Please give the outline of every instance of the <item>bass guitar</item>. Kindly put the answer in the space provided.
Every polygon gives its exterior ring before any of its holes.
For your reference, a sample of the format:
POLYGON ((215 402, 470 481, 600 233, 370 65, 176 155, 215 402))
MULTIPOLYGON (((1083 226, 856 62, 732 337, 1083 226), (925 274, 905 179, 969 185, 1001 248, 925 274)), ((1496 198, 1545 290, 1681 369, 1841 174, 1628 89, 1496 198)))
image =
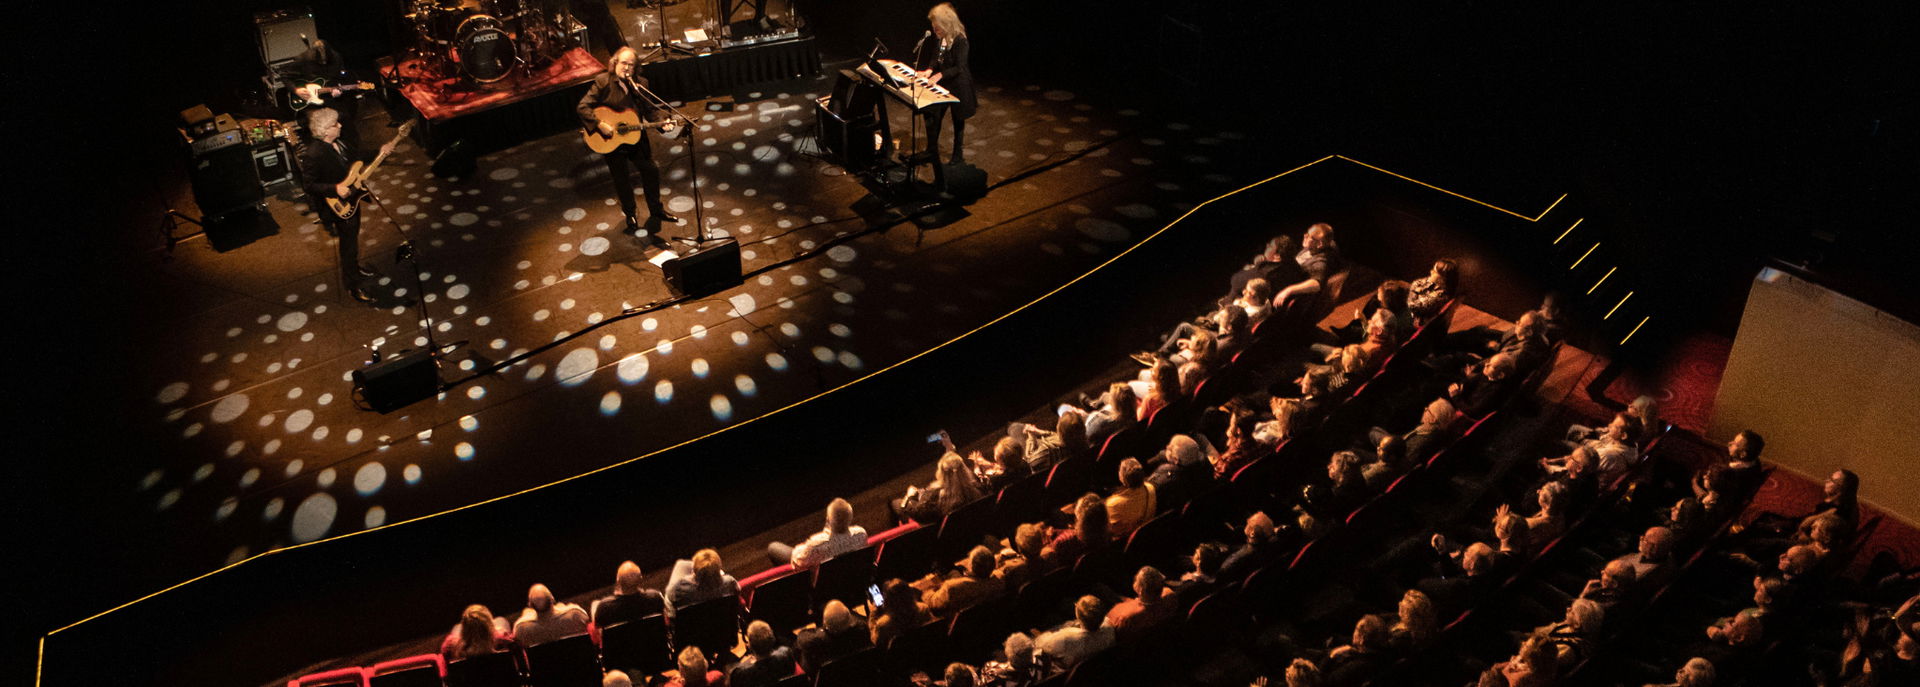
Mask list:
MULTIPOLYGON (((384 160, 387 155, 383 152, 370 162, 353 162, 343 183, 349 187, 349 192, 346 197, 334 197, 326 199, 326 204, 334 217, 342 220, 351 218, 356 215, 360 208, 360 204, 368 194, 368 190, 364 187, 365 182, 384 160)), ((410 120, 400 126, 392 141, 397 142, 409 134, 417 120, 410 120)))
POLYGON ((610 154, 621 146, 640 143, 646 129, 658 129, 670 137, 680 125, 678 121, 671 119, 654 122, 642 121, 636 112, 599 105, 593 112, 597 120, 611 125, 616 131, 612 136, 603 135, 596 127, 583 131, 583 137, 590 149, 599 154, 610 154))

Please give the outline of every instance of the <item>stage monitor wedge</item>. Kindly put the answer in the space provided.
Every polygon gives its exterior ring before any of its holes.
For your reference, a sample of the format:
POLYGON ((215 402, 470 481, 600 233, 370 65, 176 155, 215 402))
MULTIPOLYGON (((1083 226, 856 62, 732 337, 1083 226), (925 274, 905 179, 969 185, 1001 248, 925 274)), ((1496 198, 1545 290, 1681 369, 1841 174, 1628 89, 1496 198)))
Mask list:
POLYGON ((439 392, 440 382, 436 362, 428 350, 420 349, 401 354, 352 372, 353 381, 365 404, 373 410, 385 414, 435 395, 439 392))
POLYGON ((704 295, 742 283, 740 248, 736 240, 730 237, 709 241, 661 264, 668 284, 677 293, 688 296, 704 295))

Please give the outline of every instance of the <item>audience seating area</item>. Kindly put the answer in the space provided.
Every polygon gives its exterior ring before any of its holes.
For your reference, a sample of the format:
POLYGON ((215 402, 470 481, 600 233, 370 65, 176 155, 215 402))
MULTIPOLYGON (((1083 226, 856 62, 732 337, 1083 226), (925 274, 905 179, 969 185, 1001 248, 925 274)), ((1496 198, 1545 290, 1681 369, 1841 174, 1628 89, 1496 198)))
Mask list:
MULTIPOLYGON (((1711 483, 1740 457, 1662 422, 1624 442, 1633 459, 1589 483, 1535 460, 1583 451, 1560 441, 1571 418, 1537 392, 1564 350, 1556 339, 1532 368, 1516 370, 1505 400, 1479 416, 1455 411, 1426 457, 1361 487, 1334 475, 1343 451, 1385 471, 1371 434, 1405 435, 1434 400, 1450 394, 1461 352, 1453 326, 1465 305, 1454 294, 1366 372, 1303 404, 1278 442, 1248 451, 1242 423, 1275 420, 1260 412, 1272 397, 1299 398, 1303 370, 1332 362, 1307 346, 1331 341, 1353 307, 1372 300, 1339 295, 1374 279, 1355 266, 1322 277, 1318 294, 1280 301, 1232 354, 1202 366, 1191 389, 1092 445, 1063 449, 1064 460, 1031 464, 1034 471, 930 521, 907 520, 868 536, 867 546, 806 569, 780 564, 739 581, 739 594, 628 622, 541 644, 452 662, 432 654, 305 675, 288 685, 598 685, 604 670, 624 670, 637 685, 672 680, 679 649, 697 646, 718 671, 739 660, 745 624, 762 620, 789 646, 799 629, 818 626, 831 600, 877 620, 869 589, 897 580, 937 585, 977 546, 989 547, 1010 584, 966 607, 903 629, 888 645, 852 652, 779 680, 780 685, 875 685, 940 684, 1059 685, 1243 685, 1263 675, 1275 685, 1515 685, 1668 683, 1695 655, 1707 658, 1718 678, 1678 684, 1800 684, 1809 664, 1827 668, 1828 684, 1897 684, 1847 681, 1866 639, 1843 632, 1864 617, 1881 617, 1911 592, 1912 577, 1844 580, 1842 574, 1879 521, 1871 518, 1829 541, 1811 569, 1784 571, 1774 561, 1785 546, 1806 546, 1793 518, 1743 512, 1766 477, 1753 445, 1749 478, 1711 483), (1113 493, 1124 460, 1139 459, 1150 473, 1177 459, 1165 449, 1176 436, 1191 437, 1217 462, 1230 453, 1243 462, 1214 478, 1207 465, 1154 485, 1157 502, 1138 528, 1052 566, 1025 556, 1013 539, 1022 523, 1042 523, 1049 541, 1073 529, 1075 501, 1113 493), (1003 654, 1003 642, 1013 633, 1038 634, 1074 621, 1076 602, 1090 595, 1107 608, 1136 596, 1136 574, 1149 565, 1171 583, 1156 621, 1125 628, 1111 648, 1069 657, 1040 651, 1034 668, 1003 654), (1755 583, 1792 590, 1760 611, 1765 626, 1756 637, 1709 639, 1707 630, 1754 605, 1755 583), (1216 571, 1195 570, 1196 549, 1211 541, 1232 552, 1216 571), (1552 534, 1537 542, 1509 542, 1508 513, 1552 534), (1611 588, 1602 571, 1624 559, 1648 577, 1611 588), (1593 628, 1572 618, 1583 600, 1605 600, 1604 618, 1593 628), (1648 553, 1649 528, 1680 530, 1667 550, 1648 553), (1403 616, 1411 588, 1427 603, 1425 620, 1403 616), (1390 643, 1364 629, 1372 617, 1393 626, 1390 643), (1676 520, 1676 503, 1690 498, 1698 512, 1676 520), (1761 524, 1783 519, 1791 524, 1771 539, 1761 524), (1018 574, 1003 567, 1017 557, 1028 567, 1018 574)), ((1138 376, 1139 365, 1118 360, 1111 375, 1062 394, 1064 405, 1138 376)), ((1912 660, 1894 657, 1874 666, 1883 675, 1912 675, 1912 660)), ((1049 406, 1017 420, 1051 428, 1058 410, 1049 406)), ((1000 434, 970 442, 989 454, 1000 434)), ((1225 298, 1195 310, 1242 307, 1225 298)))

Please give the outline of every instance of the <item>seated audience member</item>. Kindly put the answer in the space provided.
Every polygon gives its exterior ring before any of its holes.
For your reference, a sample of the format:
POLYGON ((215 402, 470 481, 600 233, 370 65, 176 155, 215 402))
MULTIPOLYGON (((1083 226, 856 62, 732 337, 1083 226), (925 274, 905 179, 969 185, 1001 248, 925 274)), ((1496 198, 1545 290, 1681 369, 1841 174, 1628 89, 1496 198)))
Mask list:
POLYGON ((1155 568, 1146 566, 1139 569, 1134 579, 1133 586, 1135 596, 1115 604, 1106 616, 1105 625, 1114 629, 1118 643, 1129 643, 1136 641, 1152 629, 1180 616, 1184 609, 1167 593, 1165 575, 1155 568))
POLYGON ((754 620, 747 626, 745 634, 747 653, 728 671, 727 687, 765 687, 773 685, 780 680, 795 673, 797 662, 792 650, 779 644, 770 625, 762 620, 754 620))
POLYGON ((825 513, 825 527, 797 546, 792 546, 779 542, 771 542, 768 546, 768 557, 776 565, 791 563, 796 568, 811 568, 839 555, 866 548, 868 535, 865 529, 852 523, 852 508, 850 503, 842 498, 834 498, 829 504, 825 513))
POLYGON ((1052 569, 1071 567, 1078 558, 1090 550, 1107 545, 1110 540, 1107 530, 1109 520, 1103 500, 1097 494, 1089 493, 1080 497, 1074 507, 1074 525, 1056 532, 1041 554, 1047 568, 1052 569))
MULTIPOLYGON (((1537 489, 1535 493, 1537 508, 1536 513, 1525 520, 1528 530, 1528 550, 1537 550, 1564 534, 1568 518, 1566 501, 1567 485, 1562 482, 1548 482, 1537 489)), ((1503 504, 1502 509, 1511 509, 1503 504)))
POLYGON ((1173 436, 1157 458, 1157 465, 1147 481, 1155 486, 1156 501, 1170 505, 1185 503, 1199 486, 1203 486, 1212 479, 1212 457, 1209 446, 1205 446, 1191 436, 1182 434, 1173 436))
POLYGON ((1790 598, 1786 581, 1781 577, 1763 574, 1754 576, 1752 582, 1754 592, 1752 598, 1755 608, 1759 610, 1763 618, 1773 617, 1789 609, 1790 602, 1794 600, 1790 598))
POLYGON ((929 612, 936 618, 948 617, 982 601, 996 597, 1006 590, 1002 581, 995 577, 996 558, 992 550, 984 546, 975 546, 969 553, 964 565, 957 569, 944 574, 931 574, 914 584, 924 593, 922 597, 929 612))
POLYGON ((1629 438, 1638 447, 1644 449, 1667 430, 1668 423, 1659 417, 1657 400, 1650 396, 1641 395, 1629 404, 1625 412, 1631 417, 1636 424, 1639 434, 1629 438))
POLYGON ((1213 458, 1213 474, 1216 479, 1224 480, 1232 477, 1235 473, 1271 451, 1253 436, 1254 423, 1252 414, 1244 410, 1234 410, 1229 416, 1226 438, 1226 450, 1213 458))
POLYGON ((587 632, 589 620, 587 612, 576 604, 556 601, 550 590, 544 584, 533 584, 528 591, 527 606, 514 624, 514 638, 525 647, 537 646, 554 640, 587 632))
POLYGON ((1542 637, 1536 635, 1527 638, 1513 657, 1507 661, 1493 666, 1505 677, 1509 687, 1545 687, 1555 684, 1558 678, 1558 651, 1552 644, 1542 637))
MULTIPOLYGON (((1385 324, 1394 341, 1406 341, 1418 326, 1408 304, 1409 284, 1398 280, 1386 280, 1377 287, 1372 297, 1354 309, 1352 321, 1333 332, 1337 341, 1344 343, 1356 343, 1365 338, 1366 326, 1369 321, 1378 321, 1385 324)), ((1327 352, 1317 343, 1313 349, 1324 356, 1327 352)))
POLYGON ((1617 559, 1606 563, 1599 577, 1587 582, 1578 598, 1593 601, 1604 610, 1611 610, 1617 607, 1633 605, 1628 601, 1638 598, 1635 593, 1638 580, 1637 569, 1630 563, 1622 559, 1617 559))
POLYGON ((1705 630, 1707 641, 1700 654, 1723 670, 1732 665, 1742 664, 1758 657, 1764 643, 1765 626, 1759 609, 1747 608, 1732 616, 1720 619, 1705 630))
POLYGON ((1178 402, 1184 398, 1176 365, 1166 360, 1157 360, 1148 372, 1148 380, 1136 389, 1136 394, 1139 398, 1136 410, 1136 417, 1145 420, 1150 419, 1153 414, 1178 402))
POLYGON ((1063 413, 1056 416, 1054 431, 1050 432, 1022 423, 1016 423, 1017 437, 1023 439, 1026 459, 1034 471, 1046 470, 1060 462, 1070 459, 1091 459, 1093 450, 1087 439, 1082 418, 1076 413, 1063 413))
POLYGON ((665 610, 670 618, 680 609, 699 603, 724 596, 738 596, 738 581, 724 571, 720 555, 713 549, 702 549, 694 554, 691 560, 678 560, 671 571, 666 596, 667 606, 665 610))
POLYGON ((1663 527, 1656 526, 1646 530, 1639 539, 1637 551, 1614 559, 1632 565, 1635 570, 1635 578, 1642 589, 1655 590, 1665 586, 1671 579, 1676 565, 1673 554, 1673 536, 1671 531, 1663 527))
POLYGON ((1818 538, 1827 540, 1827 545, 1843 544, 1851 540, 1859 518, 1857 494, 1860 480, 1853 471, 1841 469, 1831 473, 1823 484, 1821 501, 1806 515, 1797 517, 1785 516, 1773 513, 1764 513, 1747 526, 1744 538, 1754 541, 1745 548, 1764 551, 1789 545, 1813 543, 1816 538, 1816 526, 1823 528, 1818 538))
POLYGON ((1368 492, 1362 469, 1362 463, 1358 454, 1352 451, 1339 451, 1332 454, 1327 467, 1327 474, 1331 501, 1326 504, 1326 512, 1340 518, 1357 508, 1365 502, 1368 492))
POLYGON ((1297 424, 1302 427, 1310 427, 1318 425, 1331 412, 1334 401, 1331 391, 1334 380, 1330 369, 1310 369, 1300 376, 1297 380, 1300 395, 1297 399, 1300 407, 1295 416, 1297 424))
POLYGON ((1597 602, 1587 599, 1576 599, 1570 605, 1564 618, 1560 621, 1538 629, 1534 634, 1543 638, 1555 648, 1557 664, 1571 666, 1582 662, 1589 656, 1605 620, 1604 610, 1597 602))
POLYGON ((921 603, 919 591, 904 581, 896 579, 888 582, 883 588, 881 605, 875 608, 869 620, 871 645, 884 649, 899 635, 930 620, 931 616, 925 604, 921 603))
POLYGON ((1209 371, 1215 370, 1230 362, 1250 344, 1252 339, 1251 320, 1243 308, 1231 307, 1218 312, 1214 357, 1209 360, 1203 360, 1196 357, 1187 362, 1197 363, 1209 371))
POLYGON ((1362 617, 1356 624, 1348 644, 1333 649, 1320 664, 1326 685, 1333 687, 1359 687, 1392 662, 1394 655, 1390 645, 1390 623, 1386 617, 1374 613, 1362 617))
POLYGON ((1134 412, 1137 406, 1131 387, 1124 383, 1115 383, 1102 395, 1099 409, 1085 415, 1085 431, 1090 446, 1098 447, 1102 445, 1113 435, 1137 422, 1134 412))
POLYGON ((1276 293, 1274 301, 1276 307, 1285 308, 1296 302, 1319 296, 1333 277, 1344 270, 1345 266, 1331 226, 1324 223, 1316 223, 1308 228, 1301 241, 1302 250, 1294 256, 1294 261, 1306 278, 1282 288, 1276 293))
POLYGON ((1543 323, 1537 313, 1529 312, 1522 314, 1512 327, 1504 332, 1491 327, 1483 326, 1451 333, 1446 338, 1446 348, 1457 352, 1446 358, 1446 362, 1457 365, 1464 360, 1482 359, 1497 354, 1505 354, 1512 358, 1516 368, 1523 377, 1539 365, 1547 362, 1546 357, 1551 350, 1543 332, 1543 323))
POLYGON ((1485 595, 1499 584, 1501 578, 1494 573, 1494 549, 1483 542, 1477 542, 1466 547, 1461 557, 1459 574, 1423 579, 1415 587, 1430 597, 1443 614, 1452 615, 1477 605, 1485 595))
POLYGON ((1109 536, 1116 541, 1125 540, 1133 531, 1157 514, 1156 487, 1147 482, 1147 470, 1137 459, 1129 457, 1123 460, 1119 467, 1119 487, 1104 501, 1109 520, 1108 527, 1109 536))
POLYGON ((1197 545, 1188 562, 1192 568, 1170 586, 1173 592, 1184 597, 1196 595, 1211 589, 1217 584, 1219 575, 1229 553, 1228 548, 1222 543, 1210 541, 1197 545))
POLYGON ((1222 563, 1219 575, 1221 579, 1234 580, 1243 578, 1258 568, 1275 561, 1282 554, 1279 532, 1274 521, 1265 512, 1256 512, 1248 517, 1243 528, 1244 541, 1226 557, 1222 563))
POLYGON ((1696 473, 1691 485, 1696 496, 1704 500, 1707 493, 1717 491, 1724 497, 1746 499, 1759 486, 1763 471, 1761 461, 1765 441, 1759 434, 1750 430, 1742 430, 1728 442, 1726 460, 1696 473), (1718 479, 1718 484, 1711 483, 1709 479, 1718 479), (1714 468, 1718 468, 1719 474, 1714 474, 1714 468))
MULTIPOLYGON (((943 673, 943 678, 939 681, 930 683, 929 687, 979 687, 979 677, 976 670, 967 664, 955 662, 949 664, 943 673)), ((925 679, 924 674, 916 673, 912 680, 917 685, 928 684, 921 681, 925 679)))
POLYGON ((1713 663, 1702 657, 1692 657, 1681 668, 1676 671, 1673 682, 1660 684, 1649 683, 1643 687, 1712 687, 1716 679, 1717 673, 1713 663))
POLYGON ((440 648, 441 655, 449 662, 495 653, 515 650, 517 646, 505 619, 496 617, 483 605, 475 604, 469 606, 463 611, 460 622, 445 636, 440 648))
POLYGON ((1457 264, 1452 259, 1441 259, 1434 262, 1428 275, 1410 282, 1407 299, 1408 307, 1416 319, 1423 324, 1437 315, 1443 306, 1454 298, 1457 291, 1458 269, 1457 264))
POLYGON ((1487 357, 1482 363, 1470 367, 1465 379, 1448 387, 1446 397, 1461 412, 1472 418, 1483 418, 1504 403, 1516 390, 1522 380, 1516 372, 1513 358, 1503 353, 1487 357))
POLYGON ((1003 562, 1016 557, 1024 561, 1027 566, 1026 574, 1030 577, 1038 576, 1052 570, 1046 566, 1042 556, 1050 541, 1046 527, 1042 522, 1020 523, 1016 528, 1014 536, 1002 541, 1002 549, 997 555, 1003 562))
MULTIPOLYGON (((1493 532, 1496 542, 1491 552, 1490 573, 1502 577, 1512 574, 1527 560, 1531 560, 1531 553, 1535 548, 1527 519, 1502 506, 1493 517, 1493 532)), ((1461 571, 1464 567, 1464 557, 1468 547, 1463 547, 1449 540, 1444 535, 1436 534, 1430 540, 1430 545, 1446 558, 1442 561, 1442 569, 1451 572, 1461 571)))
POLYGON ((632 561, 624 561, 618 568, 612 593, 593 602, 590 614, 593 623, 601 628, 618 623, 636 620, 652 615, 664 613, 664 598, 659 590, 644 588, 642 569, 632 561))
POLYGON ((1362 345, 1352 344, 1335 350, 1325 366, 1309 365, 1310 370, 1324 370, 1330 377, 1328 393, 1332 398, 1344 398, 1349 396, 1358 388, 1371 379, 1377 368, 1372 357, 1362 345))
POLYGON ((1317 665, 1311 661, 1303 658, 1295 658, 1289 663, 1284 673, 1285 687, 1322 687, 1325 683, 1323 676, 1317 665))
POLYGON ((1272 306, 1273 288, 1270 282, 1264 279, 1256 279, 1248 282, 1240 297, 1234 300, 1232 304, 1241 308, 1247 313, 1249 330, 1256 328, 1269 318, 1274 311, 1272 306))
POLYGON ((1436 610, 1430 598, 1418 589, 1407 589, 1398 604, 1396 623, 1390 629, 1390 647, 1403 653, 1428 649, 1439 636, 1440 625, 1436 610))
POLYGON ((821 620, 817 626, 804 628, 796 631, 795 647, 797 660, 806 673, 815 673, 824 664, 872 646, 867 624, 851 612, 842 601, 835 599, 828 601, 822 609, 821 620))
POLYGON ((1550 345, 1564 341, 1571 326, 1571 322, 1561 303, 1564 298, 1557 292, 1549 292, 1544 297, 1539 307, 1532 311, 1539 319, 1541 334, 1550 345))
POLYGON ((1639 431, 1637 422, 1625 413, 1617 413, 1607 426, 1593 430, 1576 425, 1570 428, 1568 438, 1572 441, 1576 436, 1585 437, 1574 442, 1573 450, 1567 457, 1553 458, 1543 458, 1540 462, 1543 469, 1551 475, 1566 470, 1566 463, 1574 453, 1584 451, 1595 459, 1596 478, 1599 483, 1610 484, 1631 470, 1638 457, 1638 448, 1630 438, 1639 431))
MULTIPOLYGON (((1424 409, 1420 423, 1401 437, 1405 446, 1406 460, 1411 464, 1424 464, 1454 440, 1453 430, 1456 414, 1453 404, 1442 397, 1431 402, 1424 409)), ((1388 431, 1375 426, 1369 433, 1370 440, 1377 444, 1388 435, 1388 431)))
POLYGON ((1085 595, 1074 604, 1075 619, 1055 630, 1041 634, 1034 641, 1035 659, 1055 672, 1066 672, 1088 657, 1112 646, 1115 640, 1113 629, 1103 624, 1108 605, 1097 596, 1085 595))
POLYGON ((1304 274, 1292 259, 1294 244, 1292 237, 1281 235, 1268 241, 1263 252, 1254 256, 1251 261, 1232 276, 1228 293, 1218 301, 1224 305, 1246 294, 1247 287, 1256 279, 1268 283, 1267 296, 1271 298, 1273 285, 1291 284, 1305 278, 1304 274))
POLYGON ((1003 658, 986 662, 979 671, 981 687, 1027 687, 1038 683, 1046 677, 1045 671, 1033 661, 1034 643, 1026 633, 1015 632, 1004 641, 1001 655, 1003 658))
POLYGON ((984 492, 989 495, 995 494, 1001 489, 1020 479, 1033 474, 1030 465, 1026 462, 1022 445, 1018 441, 1008 437, 1002 437, 995 444, 992 461, 983 460, 977 451, 971 454, 969 458, 977 483, 981 485, 984 492))
POLYGON ((1709 525, 1707 514, 1699 499, 1688 495, 1676 501, 1663 517, 1662 525, 1668 528, 1673 534, 1677 551, 1691 551, 1698 544, 1698 540, 1706 534, 1709 525))
POLYGON ((1370 319, 1364 325, 1365 337, 1356 344, 1368 356, 1368 360, 1383 362, 1396 353, 1404 342, 1394 337, 1386 320, 1370 319))
POLYGON ((1271 419, 1254 424, 1253 438, 1262 445, 1270 449, 1274 449, 1290 440, 1301 428, 1299 420, 1300 402, 1296 399, 1279 396, 1273 396, 1269 402, 1271 419))
POLYGON ((1368 489, 1372 491, 1384 490, 1394 480, 1407 473, 1413 466, 1409 461, 1404 440, 1400 436, 1385 435, 1375 441, 1374 461, 1364 463, 1362 470, 1368 489))
POLYGON ((689 646, 681 650, 677 656, 677 673, 666 683, 664 687, 705 687, 726 685, 726 676, 717 670, 710 670, 708 661, 701 647, 689 646))
POLYGON ((619 670, 610 670, 602 675, 602 687, 634 687, 633 683, 629 675, 623 671, 619 670))
POLYGON ((964 505, 984 497, 988 494, 975 478, 965 459, 949 450, 937 463, 935 480, 925 487, 909 486, 903 498, 893 503, 897 517, 929 526, 936 526, 943 517, 964 505))

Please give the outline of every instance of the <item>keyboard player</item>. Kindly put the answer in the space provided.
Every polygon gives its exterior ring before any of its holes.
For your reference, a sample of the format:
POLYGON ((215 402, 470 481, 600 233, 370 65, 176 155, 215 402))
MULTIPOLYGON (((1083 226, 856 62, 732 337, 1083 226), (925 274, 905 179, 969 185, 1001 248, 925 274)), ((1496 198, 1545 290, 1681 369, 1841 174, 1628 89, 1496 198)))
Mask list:
POLYGON ((937 40, 924 42, 915 58, 915 66, 920 76, 948 90, 959 101, 951 107, 933 108, 926 114, 928 147, 934 161, 936 187, 945 188, 944 166, 939 163, 939 138, 947 112, 951 112, 953 136, 951 162, 959 165, 964 159, 964 121, 973 115, 977 108, 975 88, 968 64, 970 46, 964 28, 951 3, 941 2, 929 11, 928 17, 933 35, 937 40))

